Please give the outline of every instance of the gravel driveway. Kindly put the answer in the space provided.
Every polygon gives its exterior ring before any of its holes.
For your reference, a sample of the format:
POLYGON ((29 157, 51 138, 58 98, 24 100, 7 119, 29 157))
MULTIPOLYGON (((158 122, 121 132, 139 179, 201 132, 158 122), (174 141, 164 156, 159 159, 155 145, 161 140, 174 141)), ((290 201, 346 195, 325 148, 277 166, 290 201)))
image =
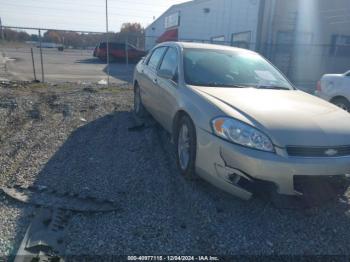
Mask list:
MULTIPOLYGON (((94 86, 49 86, 21 84, 16 86, 7 85, 0 88, 0 185, 17 184, 48 186, 58 191, 67 191, 99 198, 113 199, 119 203, 120 210, 107 213, 76 214, 70 222, 66 242, 66 254, 102 255, 111 254, 116 255, 149 254, 196 255, 268 255, 279 254, 298 255, 333 254, 350 255, 349 208, 346 200, 324 204, 321 208, 297 209, 277 208, 269 201, 259 198, 244 202, 213 187, 200 179, 192 181, 185 180, 178 173, 175 164, 174 149, 167 134, 149 117, 144 128, 132 129, 136 124, 131 111, 133 95, 130 88, 113 88, 107 89, 94 86)), ((35 209, 29 205, 19 203, 0 193, 0 255, 6 255, 16 251, 35 209)))

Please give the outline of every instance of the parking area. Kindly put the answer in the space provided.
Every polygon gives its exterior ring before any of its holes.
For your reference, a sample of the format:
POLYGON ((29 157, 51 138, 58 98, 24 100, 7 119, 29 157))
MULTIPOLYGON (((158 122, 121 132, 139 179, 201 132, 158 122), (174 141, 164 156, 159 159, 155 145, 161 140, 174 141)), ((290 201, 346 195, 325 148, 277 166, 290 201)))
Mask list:
MULTIPOLYGON (((57 48, 43 48, 43 64, 45 81, 54 82, 96 82, 107 79, 108 72, 106 63, 92 56, 93 50, 87 50, 67 49, 63 51, 58 51, 57 48)), ((30 46, 24 46, 13 48, 8 46, 4 47, 0 47, 0 76, 2 79, 26 81, 34 80, 34 73, 30 46)), ((133 72, 134 64, 116 63, 110 63, 109 73, 111 82, 115 84, 124 84, 131 81, 133 72)), ((35 69, 37 79, 41 81, 42 79, 40 52, 39 48, 33 47, 35 69)))
MULTIPOLYGON (((176 169, 174 147, 167 133, 150 118, 146 118, 142 127, 136 122, 132 112, 133 93, 131 88, 103 88, 92 85, 57 85, 25 84, 14 86, 7 84, 0 87, 0 149, 0 183, 1 187, 10 185, 33 186, 46 189, 61 195, 90 197, 88 199, 108 199, 117 204, 117 209, 109 212, 74 212, 63 237, 64 255, 73 255, 185 254, 258 255, 349 255, 350 234, 348 229, 350 225, 348 198, 311 208, 292 208, 261 197, 256 197, 247 203, 217 189, 200 179, 186 181, 176 169)), ((35 205, 18 201, 0 192, 0 255, 7 255, 16 253, 33 216, 37 211, 35 205)), ((49 198, 40 198, 49 205, 49 198)))

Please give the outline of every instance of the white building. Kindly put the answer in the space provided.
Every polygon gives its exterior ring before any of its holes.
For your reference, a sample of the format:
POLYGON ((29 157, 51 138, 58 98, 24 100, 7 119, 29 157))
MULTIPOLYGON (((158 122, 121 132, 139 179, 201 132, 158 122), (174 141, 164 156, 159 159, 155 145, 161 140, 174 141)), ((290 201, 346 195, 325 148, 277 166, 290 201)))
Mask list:
MULTIPOLYGON (((150 49, 158 42, 162 40, 200 41, 207 41, 220 42, 229 44, 233 41, 240 41, 242 40, 255 43, 257 39, 260 4, 260 0, 195 0, 172 6, 169 9, 149 26, 146 29, 146 50, 150 49)), ((254 44, 249 48, 256 49, 254 44)))
POLYGON ((316 83, 324 73, 341 73, 350 70, 350 0, 217 0, 195 0, 172 6, 145 29, 145 47, 147 51, 159 42, 168 41, 185 41, 208 42, 242 47, 257 51, 267 57, 299 87, 311 90, 315 87, 316 83))

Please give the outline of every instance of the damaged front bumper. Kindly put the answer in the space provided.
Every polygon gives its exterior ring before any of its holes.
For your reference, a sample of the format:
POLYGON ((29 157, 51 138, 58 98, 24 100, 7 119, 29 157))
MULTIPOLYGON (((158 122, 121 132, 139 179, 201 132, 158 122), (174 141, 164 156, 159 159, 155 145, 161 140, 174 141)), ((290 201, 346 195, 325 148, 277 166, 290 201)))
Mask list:
POLYGON ((196 170, 198 174, 216 186, 243 199, 250 199, 255 191, 262 189, 275 190, 280 194, 294 196, 292 195, 300 196, 313 193, 312 188, 317 188, 323 194, 329 194, 318 185, 338 185, 340 184, 331 182, 336 180, 346 187, 348 186, 348 179, 346 174, 350 174, 350 156, 340 157, 305 158, 301 157, 290 157, 284 149, 276 149, 276 153, 263 152, 233 144, 219 138, 204 130, 197 128, 197 147, 196 170))

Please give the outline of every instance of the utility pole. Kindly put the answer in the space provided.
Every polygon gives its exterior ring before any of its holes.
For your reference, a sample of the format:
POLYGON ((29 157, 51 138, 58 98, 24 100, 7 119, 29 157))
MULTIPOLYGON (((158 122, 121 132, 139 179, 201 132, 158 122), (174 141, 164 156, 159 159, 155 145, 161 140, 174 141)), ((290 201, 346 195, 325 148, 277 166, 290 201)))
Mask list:
POLYGON ((107 87, 109 87, 110 82, 110 78, 109 73, 110 75, 109 61, 110 63, 109 54, 109 32, 108 25, 109 27, 108 18, 108 0, 106 0, 106 39, 107 37, 106 41, 107 59, 107 87))

